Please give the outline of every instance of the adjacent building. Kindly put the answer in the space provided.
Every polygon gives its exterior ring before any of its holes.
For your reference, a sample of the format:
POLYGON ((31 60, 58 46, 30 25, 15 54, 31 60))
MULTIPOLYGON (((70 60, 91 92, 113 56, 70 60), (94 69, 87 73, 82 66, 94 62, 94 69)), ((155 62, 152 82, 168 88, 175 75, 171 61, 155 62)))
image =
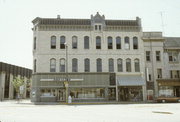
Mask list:
MULTIPOLYGON (((106 20, 104 15, 100 15, 97 11, 96 15, 91 15, 90 19, 67 19, 61 18, 58 14, 57 18, 42 18, 38 17, 33 20, 33 67, 31 99, 32 102, 57 101, 66 101, 68 96, 70 95, 74 101, 141 101, 152 100, 159 95, 161 87, 159 84, 170 77, 166 77, 167 71, 166 62, 170 65, 164 58, 167 57, 167 51, 175 50, 178 55, 178 63, 179 61, 179 46, 171 48, 169 44, 172 39, 170 38, 163 37, 161 32, 142 32, 141 19, 138 17, 133 20, 106 20)), ((172 75, 176 70, 179 73, 178 69, 170 69, 172 75)), ((179 83, 178 79, 175 80, 179 83)))
MULTIPOLYGON (((32 70, 25 68, 9 64, 1 62, 0 63, 0 100, 9 99, 15 99, 17 94, 16 93, 16 92, 13 87, 12 82, 15 77, 19 77, 24 79, 25 83, 26 84, 27 80, 31 79, 32 74, 32 70)), ((21 97, 26 98, 30 97, 30 90, 26 90, 29 88, 25 87, 24 86, 24 91, 22 95, 24 95, 21 97)), ((28 85, 24 85, 26 86, 28 85)))

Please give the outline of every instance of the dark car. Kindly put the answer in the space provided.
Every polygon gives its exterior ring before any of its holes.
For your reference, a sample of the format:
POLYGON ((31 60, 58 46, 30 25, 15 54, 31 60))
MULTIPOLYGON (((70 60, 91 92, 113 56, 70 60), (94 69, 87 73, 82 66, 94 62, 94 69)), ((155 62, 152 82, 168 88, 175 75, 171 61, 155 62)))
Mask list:
POLYGON ((180 97, 158 97, 157 100, 157 102, 163 102, 161 103, 172 102, 180 102, 180 97))

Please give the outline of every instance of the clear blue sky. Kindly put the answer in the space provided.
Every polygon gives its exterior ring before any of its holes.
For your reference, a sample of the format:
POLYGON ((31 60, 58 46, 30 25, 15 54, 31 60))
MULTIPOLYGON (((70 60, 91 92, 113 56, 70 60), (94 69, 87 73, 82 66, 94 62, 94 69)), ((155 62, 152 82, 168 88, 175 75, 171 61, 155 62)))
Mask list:
POLYGON ((143 31, 163 31, 165 36, 171 36, 180 37, 180 0, 0 0, 0 57, 0 61, 12 64, 29 68, 32 68, 32 43, 33 37, 31 27, 32 29, 32 25, 31 21, 36 17, 42 17, 55 18, 58 14, 61 15, 61 18, 83 18, 90 19, 91 14, 95 15, 97 11, 101 14, 105 15, 106 19, 135 19, 136 16, 139 16, 142 20, 143 31), (161 12, 162 12, 163 24, 163 28, 162 26, 161 12))

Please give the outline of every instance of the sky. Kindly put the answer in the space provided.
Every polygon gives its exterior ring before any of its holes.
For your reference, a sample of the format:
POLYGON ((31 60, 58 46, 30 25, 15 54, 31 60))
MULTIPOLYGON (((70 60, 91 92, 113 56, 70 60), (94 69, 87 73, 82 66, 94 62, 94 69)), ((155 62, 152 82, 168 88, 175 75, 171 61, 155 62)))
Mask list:
POLYGON ((105 15, 105 19, 127 20, 131 19, 135 20, 137 16, 141 18, 142 22, 143 31, 162 31, 164 36, 173 37, 180 37, 180 0, 0 0, 0 62, 3 62, 15 65, 32 69, 33 57, 32 51, 33 39, 32 26, 33 28, 32 20, 37 17, 48 18, 56 18, 58 14, 63 18, 91 19, 90 18, 91 15, 95 15, 98 11, 101 15, 105 15))

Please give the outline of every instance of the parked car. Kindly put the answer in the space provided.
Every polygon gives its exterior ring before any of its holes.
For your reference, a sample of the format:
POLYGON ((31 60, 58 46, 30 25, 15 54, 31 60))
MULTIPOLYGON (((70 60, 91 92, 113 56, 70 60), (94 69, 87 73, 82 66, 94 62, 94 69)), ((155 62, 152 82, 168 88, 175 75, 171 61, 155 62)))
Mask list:
POLYGON ((158 97, 157 100, 157 102, 163 102, 161 103, 172 102, 180 102, 180 97, 158 97))

